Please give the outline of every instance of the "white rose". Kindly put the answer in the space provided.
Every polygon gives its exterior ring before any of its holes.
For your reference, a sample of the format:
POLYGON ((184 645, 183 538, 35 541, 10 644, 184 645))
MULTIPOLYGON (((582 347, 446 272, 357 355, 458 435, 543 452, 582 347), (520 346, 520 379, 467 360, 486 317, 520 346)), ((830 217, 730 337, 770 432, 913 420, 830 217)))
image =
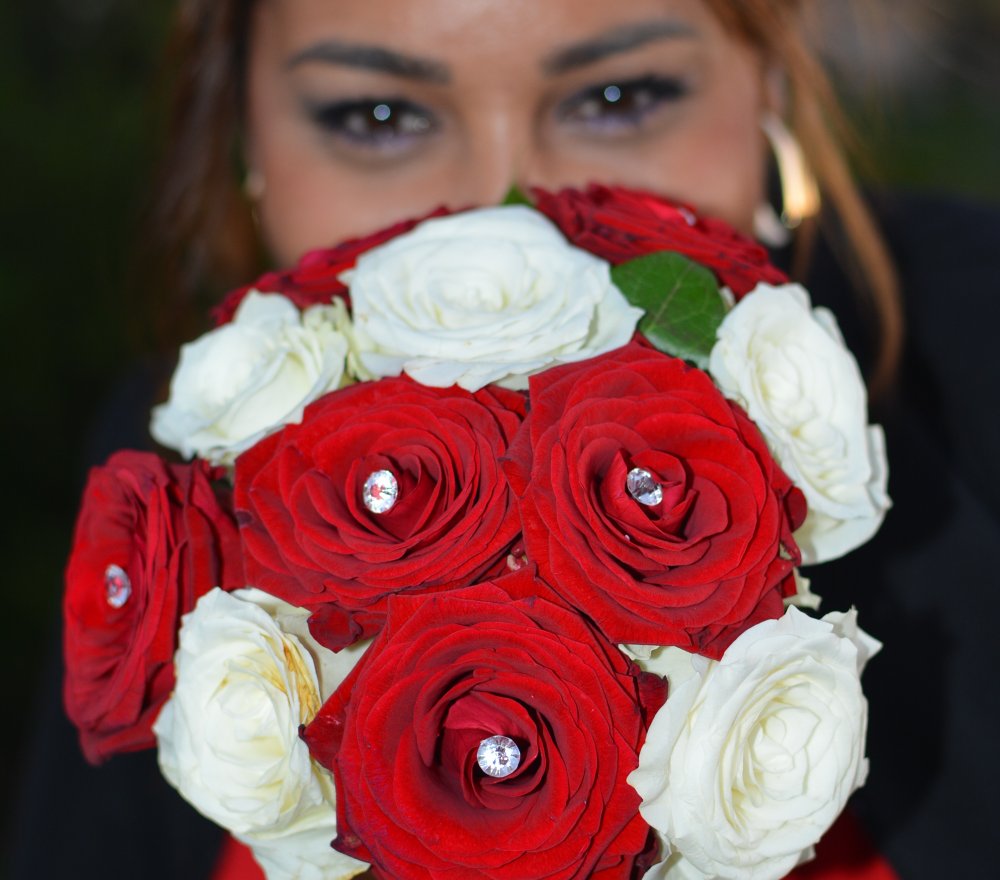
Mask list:
POLYGON ((357 352, 362 368, 375 377, 406 373, 424 385, 443 387, 457 384, 471 392, 493 382, 519 390, 527 387, 527 376, 556 364, 585 359, 627 344, 643 311, 630 306, 612 282, 608 263, 568 243, 555 226, 540 214, 524 206, 502 206, 428 220, 411 231, 360 256, 354 269, 341 276, 350 287, 357 352))
POLYGON ((331 305, 310 307, 303 313, 283 295, 251 292, 243 299, 232 321, 181 347, 180 362, 172 378, 168 402, 154 409, 150 432, 160 444, 177 450, 186 457, 198 456, 216 464, 231 464, 237 455, 285 424, 300 421, 305 405, 344 384, 348 340, 344 332, 349 321, 343 301, 335 300, 331 305))
POLYGON ((810 508, 805 524, 794 534, 807 564, 833 560, 866 542, 877 531, 890 504, 886 491, 888 472, 882 428, 867 425, 865 385, 855 359, 844 344, 833 314, 823 308, 811 309, 807 292, 796 284, 777 287, 762 284, 737 304, 722 322, 710 359, 709 369, 724 394, 742 405, 764 434, 778 462, 804 494, 810 508))
POLYGON ((358 645, 335 654, 321 647, 308 635, 308 610, 296 608, 257 590, 241 590, 231 594, 215 588, 199 600, 194 610, 183 618, 175 660, 176 688, 154 724, 160 768, 166 778, 197 810, 253 848, 271 880, 307 880, 311 877, 350 878, 368 867, 331 849, 330 844, 336 833, 335 788, 331 774, 311 760, 307 746, 299 737, 299 725, 309 723, 325 699, 349 673, 366 646, 358 645))
POLYGON ((812 852, 812 848, 841 812, 850 794, 864 782, 867 770, 864 750, 868 708, 860 686, 861 669, 881 646, 857 627, 855 612, 830 614, 817 621, 793 607, 781 619, 762 622, 741 635, 718 662, 690 654, 673 647, 653 653, 651 671, 668 672, 670 685, 669 699, 655 716, 639 756, 639 766, 627 779, 643 799, 639 813, 661 836, 667 858, 647 874, 647 878, 741 878, 763 880, 782 878, 812 852))

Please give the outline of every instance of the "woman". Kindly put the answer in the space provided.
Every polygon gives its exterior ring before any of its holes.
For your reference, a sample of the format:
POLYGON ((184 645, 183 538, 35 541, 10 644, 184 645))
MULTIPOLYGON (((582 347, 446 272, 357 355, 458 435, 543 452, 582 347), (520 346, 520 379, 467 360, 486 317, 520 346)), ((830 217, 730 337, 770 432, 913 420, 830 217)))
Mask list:
MULTIPOLYGON (((884 384, 899 353, 900 316, 892 264, 835 146, 830 120, 837 117, 823 77, 801 35, 801 2, 704 0, 633 2, 610 9, 597 2, 459 4, 346 3, 294 2, 185 4, 177 37, 180 68, 175 115, 177 123, 161 204, 160 227, 182 260, 188 285, 215 271, 223 287, 243 283, 253 272, 260 242, 277 264, 289 264, 306 250, 366 232, 444 204, 456 207, 496 202, 514 182, 553 188, 599 180, 663 192, 751 233, 765 201, 768 148, 762 126, 772 133, 790 118, 848 243, 850 261, 866 280, 880 340, 873 382, 884 384), (233 170, 234 157, 246 168, 241 191, 233 170), (252 201, 259 231, 251 225, 246 199, 252 201)), ((785 206, 793 224, 814 212, 818 203, 804 183, 785 206)))
MULTIPOLYGON (((792 0, 627 0, 606 4, 584 0, 483 0, 365 0, 190 0, 181 5, 176 137, 166 175, 160 220, 185 286, 237 284, 253 275, 261 249, 276 263, 288 264, 304 251, 446 204, 455 207, 497 201, 513 182, 550 188, 596 180, 664 192, 751 233, 767 211, 769 152, 762 126, 775 133, 777 118, 789 120, 826 197, 825 235, 815 240, 813 222, 805 217, 796 241, 776 255, 808 282, 816 300, 833 306, 883 402, 897 508, 877 541, 822 571, 813 586, 834 608, 861 605, 867 627, 889 646, 866 678, 872 706, 870 782, 856 801, 856 810, 900 877, 977 876, 985 865, 983 844, 996 821, 997 762, 987 760, 996 732, 996 699, 978 671, 998 664, 987 622, 996 619, 995 572, 1000 562, 1000 472, 989 452, 1000 434, 988 390, 996 368, 986 360, 988 318, 973 294, 996 264, 997 220, 941 207, 886 206, 884 242, 834 147, 825 84, 802 39, 799 3, 792 0), (899 367, 902 318, 893 260, 900 270, 912 332, 904 365, 899 367), (856 299, 847 278, 862 278, 856 299)), ((24 816, 28 835, 22 876, 209 877, 221 841, 161 781, 152 755, 124 756, 93 772, 79 764, 68 728, 54 710, 39 728, 41 763, 24 816), (40 844, 55 831, 59 846, 40 844)), ((797 205, 785 195, 786 217, 797 205)))

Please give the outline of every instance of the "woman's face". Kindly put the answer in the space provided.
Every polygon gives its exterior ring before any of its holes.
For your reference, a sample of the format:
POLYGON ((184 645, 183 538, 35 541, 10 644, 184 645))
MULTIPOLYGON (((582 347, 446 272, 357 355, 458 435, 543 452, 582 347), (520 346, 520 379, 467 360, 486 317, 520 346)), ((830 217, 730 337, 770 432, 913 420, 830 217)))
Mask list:
POLYGON ((701 0, 259 0, 252 25, 249 63, 248 162, 266 183, 259 207, 262 228, 277 261, 288 264, 306 250, 365 233, 444 204, 454 208, 498 202, 513 183, 554 188, 597 181, 653 190, 692 203, 748 232, 763 187, 764 147, 758 123, 767 99, 761 58, 724 29, 701 0))

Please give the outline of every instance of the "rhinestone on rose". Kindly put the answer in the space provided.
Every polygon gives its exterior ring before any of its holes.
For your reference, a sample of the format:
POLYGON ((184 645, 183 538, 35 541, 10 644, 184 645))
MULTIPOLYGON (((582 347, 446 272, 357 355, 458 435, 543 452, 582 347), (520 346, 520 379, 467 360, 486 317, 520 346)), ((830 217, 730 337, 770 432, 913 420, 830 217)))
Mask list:
POLYGON ((107 567, 104 578, 106 601, 113 609, 120 609, 126 604, 132 594, 132 588, 129 576, 120 566, 112 564, 107 567))
POLYGON ((653 507, 661 503, 663 499, 663 490, 661 484, 657 482, 650 472, 641 468, 633 468, 627 475, 626 485, 629 493, 637 502, 645 506, 653 507))
POLYGON ((521 755, 518 745, 509 737, 501 735, 495 735, 482 740, 477 751, 477 762, 484 773, 495 778, 503 778, 513 773, 519 766, 521 755))
POLYGON ((372 514, 383 514, 389 512, 397 503, 399 492, 398 482, 393 473, 387 470, 378 470, 369 475, 363 487, 363 504, 372 514))

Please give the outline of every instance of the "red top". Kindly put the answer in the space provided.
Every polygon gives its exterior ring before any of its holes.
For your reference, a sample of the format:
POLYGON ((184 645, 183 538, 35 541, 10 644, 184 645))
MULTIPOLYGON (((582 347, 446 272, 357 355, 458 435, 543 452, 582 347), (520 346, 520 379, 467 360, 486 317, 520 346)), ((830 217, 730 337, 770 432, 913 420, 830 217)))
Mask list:
MULTIPOLYGON (((899 880, 898 876, 886 860, 879 855, 855 818, 846 811, 825 836, 817 848, 817 859, 797 869, 789 876, 789 880, 899 880)), ((264 880, 264 875, 247 848, 228 836, 211 880, 264 880)))

